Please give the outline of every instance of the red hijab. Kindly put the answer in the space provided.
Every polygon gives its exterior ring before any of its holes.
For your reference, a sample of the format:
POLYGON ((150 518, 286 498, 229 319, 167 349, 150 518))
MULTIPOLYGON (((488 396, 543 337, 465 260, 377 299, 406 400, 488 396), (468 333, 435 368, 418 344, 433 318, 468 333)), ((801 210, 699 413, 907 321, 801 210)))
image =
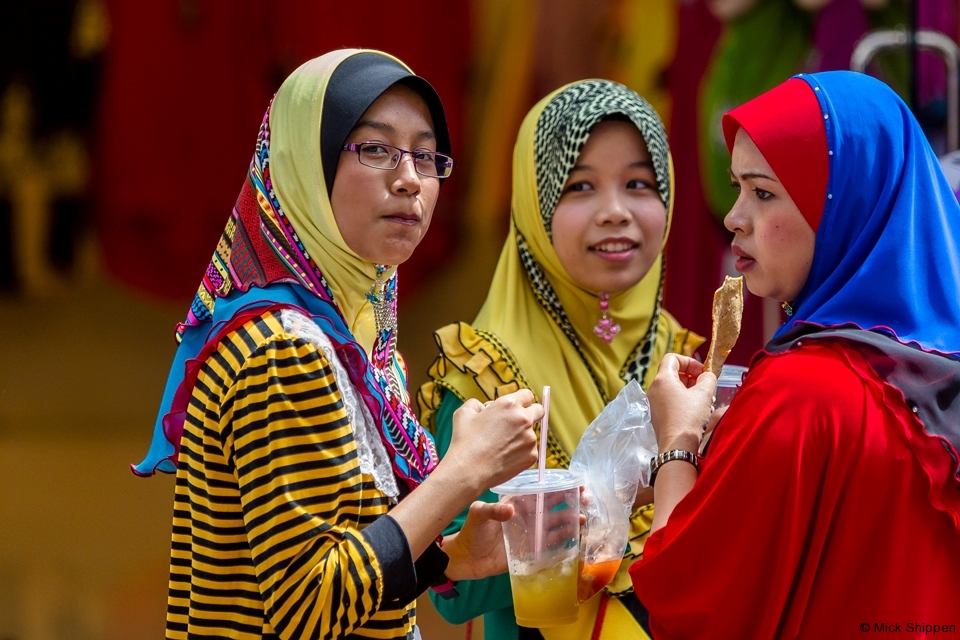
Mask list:
POLYGON ((726 143, 732 154, 736 133, 742 127, 756 145, 812 229, 817 230, 823 211, 827 191, 829 163, 824 115, 814 92, 809 84, 797 78, 792 78, 784 83, 724 115, 722 125, 726 143))

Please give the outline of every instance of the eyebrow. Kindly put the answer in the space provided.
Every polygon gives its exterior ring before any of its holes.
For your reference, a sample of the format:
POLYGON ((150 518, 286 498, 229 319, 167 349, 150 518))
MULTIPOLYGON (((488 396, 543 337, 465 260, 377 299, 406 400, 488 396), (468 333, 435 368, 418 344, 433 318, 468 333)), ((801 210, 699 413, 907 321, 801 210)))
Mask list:
MULTIPOLYGON (((642 160, 630 164, 627 168, 652 168, 653 166, 651 161, 646 160, 642 160)), ((571 174, 578 171, 586 171, 595 169, 595 167, 588 165, 584 165, 578 164, 571 168, 570 173, 571 174)))
MULTIPOLYGON (((354 130, 367 127, 390 134, 396 134, 396 129, 391 124, 374 120, 362 120, 354 126, 354 130)), ((430 130, 423 130, 416 133, 416 138, 421 139, 425 139, 436 140, 436 135, 434 131, 430 130)))
MULTIPOLYGON (((749 171, 742 174, 739 178, 741 180, 756 179, 760 178, 778 182, 776 178, 758 171, 749 171)), ((728 167, 727 171, 731 179, 736 180, 738 179, 730 167, 728 167)))

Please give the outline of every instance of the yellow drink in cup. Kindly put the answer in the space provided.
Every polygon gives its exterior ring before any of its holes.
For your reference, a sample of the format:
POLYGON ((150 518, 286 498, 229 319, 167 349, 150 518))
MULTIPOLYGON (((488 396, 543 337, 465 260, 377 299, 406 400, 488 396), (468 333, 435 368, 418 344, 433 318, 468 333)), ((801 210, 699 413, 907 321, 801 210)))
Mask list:
POLYGON ((498 501, 513 504, 515 514, 502 525, 509 568, 515 613, 520 626, 539 628, 553 627, 577 622, 579 609, 578 580, 580 525, 579 515, 580 477, 570 471, 561 469, 546 469, 542 483, 538 479, 538 470, 526 470, 510 481, 491 490, 500 495, 498 501))
POLYGON ((519 626, 542 628, 575 623, 578 618, 579 604, 577 592, 578 584, 578 558, 573 558, 531 574, 519 574, 511 572, 510 578, 516 618, 519 626))

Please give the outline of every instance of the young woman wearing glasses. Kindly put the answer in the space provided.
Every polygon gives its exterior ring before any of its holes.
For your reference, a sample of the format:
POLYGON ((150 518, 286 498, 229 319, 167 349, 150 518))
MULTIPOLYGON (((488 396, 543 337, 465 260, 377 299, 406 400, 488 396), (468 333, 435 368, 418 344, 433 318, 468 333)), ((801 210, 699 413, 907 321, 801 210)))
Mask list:
POLYGON ((158 470, 177 474, 167 625, 168 639, 210 635, 249 638, 351 637, 416 638, 415 598, 429 586, 441 589, 453 579, 481 577, 506 571, 500 523, 510 512, 478 502, 459 535, 437 540, 443 528, 487 488, 508 479, 537 460, 532 425, 543 413, 529 390, 511 394, 486 407, 475 400, 456 415, 457 430, 446 459, 439 464, 434 446, 409 409, 403 364, 396 350, 396 266, 408 259, 428 229, 441 184, 454 168, 442 106, 433 88, 396 59, 375 51, 341 50, 304 63, 283 83, 264 119, 247 179, 185 321, 178 326, 179 345, 148 456, 134 471, 147 476, 158 470))

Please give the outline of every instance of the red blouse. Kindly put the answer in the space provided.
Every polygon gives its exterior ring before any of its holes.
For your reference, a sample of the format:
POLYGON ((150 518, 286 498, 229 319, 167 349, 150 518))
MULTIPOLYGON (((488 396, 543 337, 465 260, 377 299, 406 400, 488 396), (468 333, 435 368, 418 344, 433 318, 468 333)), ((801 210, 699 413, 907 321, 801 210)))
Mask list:
POLYGON ((939 624, 941 632, 960 634, 960 527, 954 514, 933 507, 931 473, 949 472, 952 459, 937 439, 927 436, 897 389, 882 382, 855 348, 845 343, 812 341, 789 353, 757 359, 746 381, 715 434, 693 489, 674 510, 667 525, 648 538, 643 557, 631 570, 636 592, 649 612, 654 638, 856 638, 882 631, 899 631, 896 637, 923 637, 939 624), (942 462, 943 470, 931 469, 930 459, 942 462))

